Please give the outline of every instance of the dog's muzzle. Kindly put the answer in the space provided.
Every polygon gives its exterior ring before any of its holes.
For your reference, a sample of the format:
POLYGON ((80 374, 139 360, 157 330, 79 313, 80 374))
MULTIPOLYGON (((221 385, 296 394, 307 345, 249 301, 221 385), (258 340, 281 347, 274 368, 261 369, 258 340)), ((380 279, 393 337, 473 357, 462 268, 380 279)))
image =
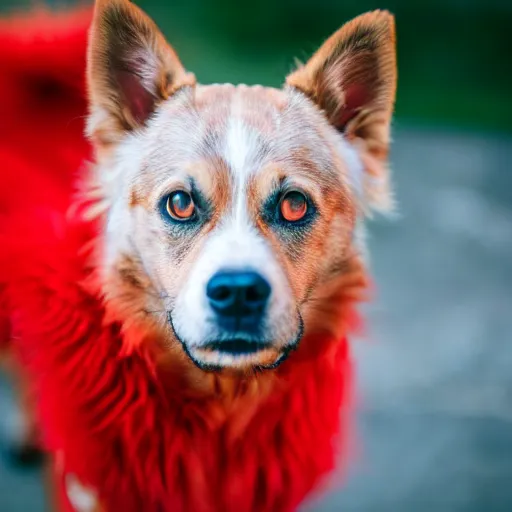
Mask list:
POLYGON ((192 341, 180 338, 176 332, 186 352, 196 365, 203 369, 214 370, 230 368, 241 370, 258 368, 263 369, 273 368, 282 362, 299 341, 302 334, 302 324, 300 320, 298 337, 287 343, 280 340, 274 340, 274 331, 268 324, 268 316, 273 290, 268 281, 259 273, 251 269, 237 270, 227 270, 223 269, 214 274, 206 284, 204 291, 210 313, 208 321, 208 331, 202 341, 192 341))

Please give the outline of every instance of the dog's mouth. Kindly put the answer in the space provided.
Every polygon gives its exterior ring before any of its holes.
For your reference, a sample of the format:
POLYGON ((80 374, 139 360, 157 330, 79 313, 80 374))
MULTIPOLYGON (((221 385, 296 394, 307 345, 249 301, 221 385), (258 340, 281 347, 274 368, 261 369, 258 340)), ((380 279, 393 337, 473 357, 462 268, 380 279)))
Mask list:
POLYGON ((247 340, 240 338, 225 340, 213 341, 201 346, 185 348, 194 363, 203 369, 210 370, 216 370, 228 368, 237 369, 241 370, 250 368, 255 369, 268 369, 276 367, 284 358, 284 351, 267 342, 247 340))
POLYGON ((269 370, 277 367, 286 360, 289 354, 296 349, 303 335, 303 326, 302 319, 299 315, 299 328, 295 338, 288 343, 280 344, 263 339, 239 336, 214 339, 200 344, 192 344, 188 343, 178 335, 174 326, 171 315, 169 315, 170 324, 177 339, 181 344, 183 349, 193 363, 201 369, 207 371, 219 371, 229 369, 240 371, 269 370))
POLYGON ((270 343, 251 341, 239 338, 225 341, 216 341, 209 343, 202 348, 202 350, 227 354, 234 356, 239 356, 253 354, 273 347, 270 343))

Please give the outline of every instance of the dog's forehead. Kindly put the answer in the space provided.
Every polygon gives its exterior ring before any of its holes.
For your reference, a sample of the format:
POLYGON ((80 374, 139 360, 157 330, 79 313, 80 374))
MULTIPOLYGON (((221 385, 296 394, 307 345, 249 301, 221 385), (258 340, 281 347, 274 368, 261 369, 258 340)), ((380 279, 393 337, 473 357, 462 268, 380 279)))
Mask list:
POLYGON ((173 158, 191 160, 214 157, 223 159, 234 174, 261 169, 268 162, 280 163, 299 158, 314 161, 316 167, 327 170, 333 167, 332 130, 319 110, 300 93, 291 89, 278 89, 256 86, 222 84, 197 87, 193 90, 184 92, 182 96, 171 100, 165 105, 157 123, 158 135, 157 140, 170 143, 168 150, 174 152, 173 158))
POLYGON ((197 86, 194 97, 194 106, 205 121, 214 125, 223 124, 230 118, 239 119, 255 130, 263 132, 273 131, 280 117, 290 103, 290 98, 285 91, 266 87, 241 85, 221 84, 222 85, 197 86))

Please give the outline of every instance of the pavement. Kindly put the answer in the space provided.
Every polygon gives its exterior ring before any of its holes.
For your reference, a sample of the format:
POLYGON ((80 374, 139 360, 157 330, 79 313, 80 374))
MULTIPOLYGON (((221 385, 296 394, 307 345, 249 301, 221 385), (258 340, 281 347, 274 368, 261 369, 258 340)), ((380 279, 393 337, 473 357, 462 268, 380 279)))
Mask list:
MULTIPOLYGON (((369 327, 365 339, 353 342, 358 371, 360 404, 358 414, 360 452, 342 488, 328 493, 305 506, 305 512, 512 512, 512 137, 414 129, 398 125, 392 155, 395 189, 400 210, 393 220, 378 219, 371 223, 369 243, 373 270, 379 292, 374 302, 366 308, 369 327)), ((37 471, 15 471, 0 460, 0 512, 40 512, 45 510, 41 478, 37 471)), ((0 380, 0 420, 7 418, 13 402, 5 380, 0 380)))

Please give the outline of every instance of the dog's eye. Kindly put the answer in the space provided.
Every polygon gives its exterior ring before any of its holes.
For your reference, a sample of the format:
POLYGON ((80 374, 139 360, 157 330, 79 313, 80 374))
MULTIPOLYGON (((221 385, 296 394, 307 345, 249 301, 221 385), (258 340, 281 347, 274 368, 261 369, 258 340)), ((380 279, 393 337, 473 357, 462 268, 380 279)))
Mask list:
POLYGON ((308 204, 307 199, 304 194, 298 191, 289 191, 282 199, 280 205, 280 211, 283 218, 289 222, 296 222, 304 218, 308 209, 308 204))
POLYGON ((190 194, 184 191, 175 191, 168 196, 166 206, 167 213, 174 219, 180 221, 185 221, 191 219, 195 213, 195 204, 190 194))

